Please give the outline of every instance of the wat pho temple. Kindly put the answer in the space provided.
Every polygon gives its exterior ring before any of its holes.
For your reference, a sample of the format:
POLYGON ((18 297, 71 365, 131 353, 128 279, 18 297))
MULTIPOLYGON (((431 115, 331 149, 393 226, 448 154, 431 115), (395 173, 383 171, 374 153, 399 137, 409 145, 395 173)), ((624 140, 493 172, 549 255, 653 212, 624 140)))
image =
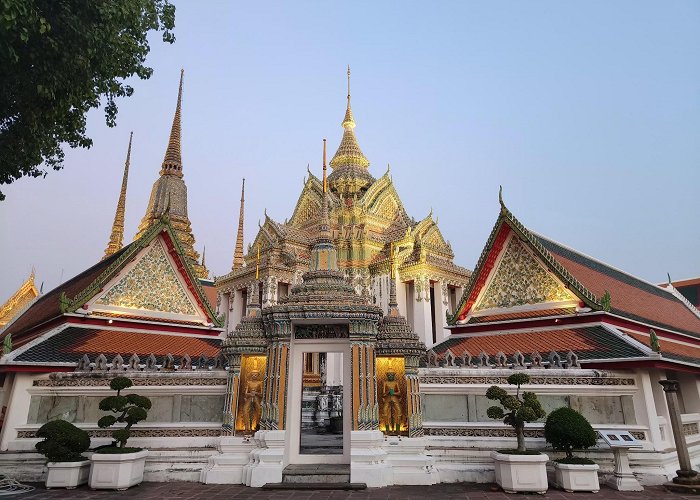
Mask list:
MULTIPOLYGON (((93 447, 111 442, 111 430, 98 428, 99 400, 110 393, 109 381, 124 374, 154 403, 147 419, 133 428, 130 445, 148 449, 145 480, 243 484, 253 487, 282 482, 291 466, 321 464, 346 465, 350 481, 371 486, 495 480, 490 451, 514 446, 513 428, 487 416, 486 389, 520 370, 532 377, 528 389, 536 393, 547 412, 566 405, 581 412, 596 429, 627 431, 640 445, 628 453, 631 470, 641 484, 661 484, 673 476, 678 465, 669 409, 660 380, 677 379, 683 432, 694 464, 700 459, 700 311, 671 283, 656 286, 532 231, 517 218, 502 193, 494 194, 493 213, 496 222, 477 263, 457 264, 447 236, 465 228, 440 228, 431 214, 419 219, 407 214, 389 172, 374 172, 356 137, 348 71, 348 93, 339 146, 327 162, 325 139, 316 165, 299 175, 306 178, 293 212, 282 223, 265 214, 253 241, 244 242, 245 185, 229 187, 230 195, 241 202, 231 268, 213 278, 198 250, 187 210, 186 166, 181 155, 182 77, 166 152, 134 241, 125 241, 124 227, 131 148, 130 140, 112 229, 103 258, 49 292, 37 290, 33 274, 0 309, 0 333, 4 350, 0 363, 0 468, 19 480, 41 480, 45 460, 35 450, 37 428, 58 417, 89 431, 93 447)), ((601 477, 614 473, 613 453, 603 440, 583 454, 599 463, 601 477)), ((527 425, 525 437, 529 449, 548 449, 541 420, 527 425)))

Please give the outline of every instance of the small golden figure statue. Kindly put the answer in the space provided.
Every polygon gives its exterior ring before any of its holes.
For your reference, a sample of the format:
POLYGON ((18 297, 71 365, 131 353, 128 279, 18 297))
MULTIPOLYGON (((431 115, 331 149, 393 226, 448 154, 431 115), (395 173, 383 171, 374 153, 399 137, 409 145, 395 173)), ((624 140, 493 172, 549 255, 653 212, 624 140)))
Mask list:
POLYGON ((262 397, 263 383, 259 372, 256 370, 250 373, 247 378, 244 395, 244 404, 242 409, 244 426, 246 433, 252 433, 256 430, 253 426, 257 427, 257 421, 260 414, 262 397))
POLYGON ((398 434, 400 430, 400 424, 402 420, 403 414, 401 402, 400 387, 398 380, 397 382, 395 372, 388 371, 386 375, 386 380, 383 384, 383 403, 382 412, 387 419, 387 433, 391 433, 398 434))

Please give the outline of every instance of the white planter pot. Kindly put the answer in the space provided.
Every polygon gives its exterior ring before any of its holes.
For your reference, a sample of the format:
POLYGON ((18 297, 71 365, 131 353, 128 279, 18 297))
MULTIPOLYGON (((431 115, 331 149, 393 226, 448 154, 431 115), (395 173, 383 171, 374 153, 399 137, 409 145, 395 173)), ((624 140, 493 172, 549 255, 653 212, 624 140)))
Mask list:
POLYGON ((546 465, 549 459, 546 454, 528 455, 503 454, 496 451, 491 451, 491 457, 494 461, 496 480, 497 484, 507 493, 524 492, 534 492, 542 494, 546 492, 548 488, 546 465))
POLYGON ((114 489, 123 490, 142 482, 144 472, 145 460, 148 455, 148 449, 133 453, 113 454, 107 454, 93 453, 91 460, 92 461, 89 478, 89 486, 93 489, 114 489))
POLYGON ((596 493, 600 490, 598 474, 599 465, 595 464, 588 465, 568 464, 562 464, 554 462, 555 482, 556 486, 568 492, 581 491, 588 491, 596 493))
POLYGON ((73 489, 88 482, 90 467, 90 460, 86 460, 75 462, 47 462, 48 473, 46 480, 46 488, 62 488, 73 489))

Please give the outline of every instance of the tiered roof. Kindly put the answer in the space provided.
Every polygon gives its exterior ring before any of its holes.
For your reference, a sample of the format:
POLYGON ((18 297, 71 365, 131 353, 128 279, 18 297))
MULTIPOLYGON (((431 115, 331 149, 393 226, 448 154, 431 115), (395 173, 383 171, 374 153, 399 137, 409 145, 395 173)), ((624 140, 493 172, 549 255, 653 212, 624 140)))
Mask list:
POLYGON ((582 362, 592 364, 613 361, 623 363, 644 361, 661 367, 675 362, 700 368, 700 312, 671 289, 662 288, 635 277, 527 229, 508 209, 499 194, 501 211, 454 315, 448 319, 454 335, 432 349, 441 357, 449 350, 456 357, 468 351, 471 356, 503 354, 510 357, 519 352, 557 353, 561 356, 573 349, 582 362), (652 335, 657 336, 660 350, 656 349, 651 340, 652 335))

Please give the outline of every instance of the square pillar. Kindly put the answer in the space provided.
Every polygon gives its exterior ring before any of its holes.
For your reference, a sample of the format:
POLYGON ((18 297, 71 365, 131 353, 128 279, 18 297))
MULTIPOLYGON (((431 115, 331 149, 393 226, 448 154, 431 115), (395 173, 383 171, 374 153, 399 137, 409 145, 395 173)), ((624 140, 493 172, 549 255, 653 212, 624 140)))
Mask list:
POLYGON ((246 304, 244 304, 244 298, 243 289, 233 290, 231 294, 233 300, 229 299, 230 316, 229 323, 229 331, 233 331, 243 317, 246 304))
POLYGON ((414 284, 414 292, 412 305, 413 307, 413 328, 415 332, 428 348, 432 347, 433 343, 432 328, 432 321, 429 282, 426 278, 420 285, 414 284))
POLYGON ((442 281, 439 281, 434 284, 434 292, 435 302, 434 306, 435 314, 436 336, 437 343, 439 343, 446 339, 450 334, 449 330, 445 328, 447 323, 446 318, 447 311, 449 310, 449 290, 446 282, 442 281))

